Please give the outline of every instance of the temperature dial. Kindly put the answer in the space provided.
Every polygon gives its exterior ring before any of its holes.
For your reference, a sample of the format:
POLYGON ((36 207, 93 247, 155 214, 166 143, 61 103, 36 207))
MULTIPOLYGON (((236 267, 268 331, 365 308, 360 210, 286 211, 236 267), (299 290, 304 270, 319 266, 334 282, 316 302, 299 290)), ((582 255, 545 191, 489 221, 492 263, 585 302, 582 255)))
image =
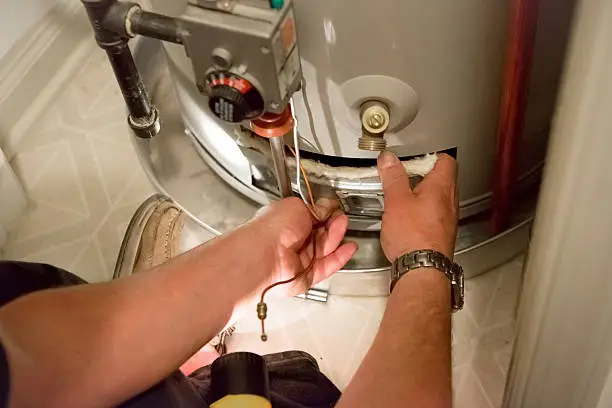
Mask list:
POLYGON ((206 82, 209 98, 209 106, 212 112, 220 119, 229 122, 235 123, 256 118, 262 115, 264 111, 264 100, 257 88, 244 78, 228 72, 214 72, 207 77, 206 82))

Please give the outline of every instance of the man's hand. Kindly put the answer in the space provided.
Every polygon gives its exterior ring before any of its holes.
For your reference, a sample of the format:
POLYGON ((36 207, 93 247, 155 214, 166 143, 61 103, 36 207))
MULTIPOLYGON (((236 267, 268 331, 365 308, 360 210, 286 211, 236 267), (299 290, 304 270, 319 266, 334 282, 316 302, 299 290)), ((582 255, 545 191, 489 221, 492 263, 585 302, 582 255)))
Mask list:
POLYGON ((383 151, 378 160, 379 173, 383 183, 385 206, 381 235, 381 244, 387 258, 392 262, 402 255, 417 250, 429 249, 439 251, 452 260, 455 246, 458 218, 458 199, 456 179, 457 175, 457 168, 455 160, 446 154, 441 154, 435 167, 413 191, 410 186, 409 179, 399 159, 392 153, 383 151))
MULTIPOLYGON (((377 335, 371 348, 338 404, 338 408, 387 407, 452 407, 450 282, 444 275, 429 268, 420 268, 411 273, 406 274, 395 287, 390 297, 377 335)), ((434 169, 413 191, 410 186, 407 174, 397 157, 386 152, 379 157, 379 168, 385 195, 385 209, 381 234, 382 247, 389 260, 393 261, 402 254, 422 249, 434 249, 452 258, 454 247, 457 223, 456 165, 454 160, 446 155, 441 155, 434 169)))
MULTIPOLYGON (((301 199, 295 198, 287 198, 264 208, 251 223, 253 227, 261 229, 261 235, 272 237, 274 249, 273 253, 276 258, 275 267, 266 285, 290 279, 310 265, 313 255, 313 244, 311 239, 314 227, 316 230, 316 243, 315 260, 311 271, 301 279, 293 284, 280 286, 276 290, 286 295, 291 296, 303 293, 313 285, 331 276, 343 267, 351 258, 357 250, 357 245, 352 242, 341 244, 346 232, 348 224, 348 217, 339 210, 337 200, 323 198, 317 201, 315 211, 321 222, 315 220, 301 199)), ((257 243, 253 243, 253 249, 259 248, 257 243)))

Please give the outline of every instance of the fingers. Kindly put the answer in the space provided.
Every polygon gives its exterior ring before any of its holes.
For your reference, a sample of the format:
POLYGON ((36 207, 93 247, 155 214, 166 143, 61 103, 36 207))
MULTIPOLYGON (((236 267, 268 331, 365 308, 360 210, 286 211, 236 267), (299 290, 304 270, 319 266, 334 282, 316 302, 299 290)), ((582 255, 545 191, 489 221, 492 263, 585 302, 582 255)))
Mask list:
POLYGON ((409 178, 401 162, 396 155, 387 151, 383 151, 378 159, 378 167, 381 180, 383 185, 383 189, 386 208, 396 205, 412 195, 412 191, 410 185, 409 178))
MULTIPOLYGON (((341 245, 346 233, 348 226, 348 216, 344 215, 341 211, 336 210, 332 215, 328 221, 325 230, 321 229, 322 233, 318 234, 317 238, 316 254, 313 255, 318 258, 313 265, 312 280, 317 283, 332 275, 340 269, 350 260, 357 250, 357 244, 353 243, 346 243, 341 245)), ((310 252, 312 246, 310 246, 306 252, 310 252)), ((310 253, 307 259, 311 259, 312 253, 310 253)))
POLYGON ((336 250, 344 238, 347 230, 349 221, 347 216, 337 210, 331 217, 326 226, 325 231, 317 238, 317 250, 321 252, 316 257, 324 257, 336 250))
POLYGON ((324 222, 330 218, 338 208, 339 204, 338 200, 330 198, 324 197, 316 200, 314 211, 318 216, 320 221, 324 222))
POLYGON ((339 247, 333 252, 323 258, 316 261, 313 267, 313 284, 316 284, 328 278, 343 268, 354 255, 358 248, 357 244, 353 242, 347 242, 339 247))
POLYGON ((457 163, 452 157, 446 154, 441 154, 438 159, 434 168, 421 182, 417 187, 415 191, 418 192, 427 192, 442 191, 450 193, 456 189, 457 169, 457 163))

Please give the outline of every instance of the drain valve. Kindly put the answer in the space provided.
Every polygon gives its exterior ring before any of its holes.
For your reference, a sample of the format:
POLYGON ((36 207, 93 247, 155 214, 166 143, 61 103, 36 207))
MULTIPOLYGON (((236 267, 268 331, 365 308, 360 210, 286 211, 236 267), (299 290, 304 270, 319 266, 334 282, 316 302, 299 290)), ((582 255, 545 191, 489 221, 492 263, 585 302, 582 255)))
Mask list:
POLYGON ((386 145, 386 141, 383 136, 389 127, 390 119, 389 108, 384 103, 376 101, 370 101, 363 104, 361 108, 362 135, 359 141, 359 149, 369 151, 381 151, 385 149, 386 145))

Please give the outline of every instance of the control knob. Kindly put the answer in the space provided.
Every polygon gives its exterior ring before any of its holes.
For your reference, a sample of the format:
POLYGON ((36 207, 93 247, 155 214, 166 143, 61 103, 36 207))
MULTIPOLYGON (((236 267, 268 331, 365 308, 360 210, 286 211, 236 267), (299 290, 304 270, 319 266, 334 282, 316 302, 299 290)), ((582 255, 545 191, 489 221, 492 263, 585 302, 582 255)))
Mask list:
POLYGON ((229 122, 236 123, 257 118, 263 114, 265 109, 263 98, 258 89, 250 82, 246 79, 238 75, 227 72, 213 72, 206 78, 206 82, 209 99, 209 107, 214 114, 220 119, 229 122))

